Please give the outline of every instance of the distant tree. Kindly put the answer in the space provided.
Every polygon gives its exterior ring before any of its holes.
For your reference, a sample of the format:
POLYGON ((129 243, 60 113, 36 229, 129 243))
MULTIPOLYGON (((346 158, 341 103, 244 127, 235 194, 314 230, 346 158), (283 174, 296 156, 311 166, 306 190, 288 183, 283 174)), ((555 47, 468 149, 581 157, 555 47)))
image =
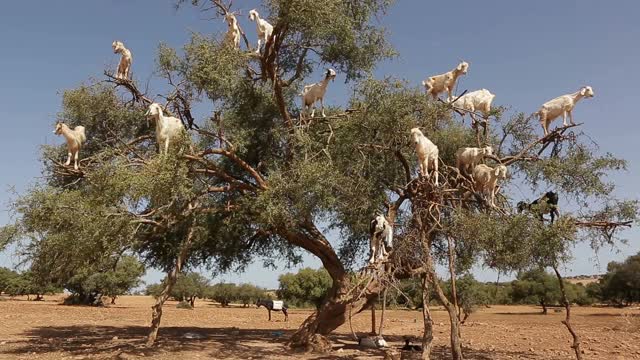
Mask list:
POLYGON ((591 283, 590 283, 586 286, 586 290, 587 296, 595 301, 604 301, 602 291, 603 291, 601 282, 593 282, 591 283))
POLYGON ((242 284, 237 287, 237 301, 241 302, 245 307, 251 304, 253 304, 259 299, 268 299, 269 297, 265 290, 261 288, 251 284, 242 284))
POLYGON ((600 285, 601 295, 603 300, 613 304, 622 306, 629 305, 634 302, 640 302, 640 253, 629 257, 623 263, 613 262, 609 263, 607 267, 607 272, 600 281, 600 285))
POLYGON ((576 304, 582 306, 591 305, 598 300, 597 297, 591 296, 587 290, 587 288, 581 283, 574 284, 570 283, 566 283, 565 286, 566 286, 567 298, 576 304))
POLYGON ((387 295, 388 305, 394 304, 398 306, 403 306, 409 308, 413 308, 417 309, 422 307, 422 284, 420 283, 420 279, 414 278, 404 279, 398 282, 397 288, 390 288, 387 295))
POLYGON ((228 306, 231 302, 237 299, 237 288, 236 284, 230 283, 220 283, 213 285, 210 289, 210 298, 219 303, 224 307, 228 306))
POLYGON ((160 283, 154 283, 156 284, 151 284, 147 285, 144 291, 144 294, 148 296, 152 296, 156 299, 160 294, 162 290, 163 285, 160 283))
MULTIPOLYGON (((177 278, 176 283, 172 288, 169 297, 176 301, 188 303, 190 307, 194 307, 196 298, 204 299, 211 298, 212 292, 209 279, 198 273, 192 272, 184 274, 179 274, 177 278)), ((148 285, 144 291, 145 295, 153 296, 154 298, 158 298, 165 286, 164 281, 160 283, 148 285)))
MULTIPOLYGON (((457 290, 457 299, 462 315, 461 323, 464 323, 467 319, 476 309, 477 305, 487 305, 492 303, 493 299, 490 293, 492 290, 489 285, 479 282, 470 274, 466 274, 456 280, 457 290)), ((452 297, 450 283, 445 283, 443 287, 447 296, 452 297)))
POLYGON ((514 302, 519 303, 537 303, 541 305, 543 314, 547 314, 547 305, 557 304, 560 300, 561 295, 559 286, 557 280, 551 275, 546 272, 542 269, 533 269, 519 274, 516 280, 512 282, 512 294, 514 302))
POLYGON ((319 309, 332 285, 332 280, 328 273, 325 269, 317 269, 305 268, 296 273, 289 273, 280 275, 279 280, 280 285, 277 291, 278 297, 296 306, 302 306, 311 304, 319 309))
POLYGON ((5 292, 11 281, 15 278, 19 276, 20 275, 16 272, 10 269, 2 267, 0 267, 0 293, 5 292))
POLYGON ((29 300, 31 295, 35 295, 34 301, 43 300, 43 296, 49 294, 54 294, 61 291, 62 289, 37 277, 32 271, 27 271, 10 277, 8 280, 4 291, 11 296, 24 296, 26 295, 29 300))
POLYGON ((189 272, 189 273, 179 275, 176 282, 171 292, 171 297, 178 301, 187 301, 193 308, 195 305, 195 300, 198 298, 204 299, 209 285, 210 280, 196 272, 189 272))
POLYGON ((111 304, 115 304, 116 297, 122 295, 141 284, 141 278, 145 273, 144 266, 134 256, 122 256, 117 262, 114 268, 106 270, 98 270, 92 266, 77 270, 77 274, 64 283, 64 287, 72 293, 71 295, 65 302, 69 304, 86 304, 101 305, 103 296, 111 298, 111 304))

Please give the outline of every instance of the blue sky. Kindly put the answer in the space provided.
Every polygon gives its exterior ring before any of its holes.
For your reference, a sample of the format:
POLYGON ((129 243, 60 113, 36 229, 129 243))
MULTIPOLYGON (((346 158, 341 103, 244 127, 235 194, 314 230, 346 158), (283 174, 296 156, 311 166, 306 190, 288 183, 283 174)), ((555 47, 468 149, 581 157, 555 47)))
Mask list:
MULTIPOLYGON (((617 195, 627 198, 638 198, 638 152, 634 151, 640 127, 637 116, 640 51, 640 26, 636 18, 640 10, 640 2, 630 0, 611 3, 600 1, 502 1, 482 2, 463 0, 452 2, 400 1, 380 20, 390 33, 390 40, 401 56, 378 66, 376 77, 392 76, 405 79, 417 86, 425 76, 449 71, 461 57, 470 63, 469 74, 460 79, 459 90, 486 88, 497 95, 494 104, 509 105, 515 110, 531 113, 547 100, 576 90, 586 84, 593 86, 596 96, 579 104, 574 112, 576 121, 585 123, 583 130, 600 144, 601 150, 629 160, 629 171, 612 177, 619 184, 617 195)), ((213 33, 225 31, 222 20, 207 20, 210 16, 190 7, 175 11, 172 0, 122 0, 100 1, 67 0, 63 2, 41 1, 12 1, 4 4, 0 17, 0 40, 3 46, 0 67, 3 82, 0 88, 0 112, 4 125, 0 137, 0 226, 10 221, 6 208, 12 196, 9 190, 12 186, 19 192, 38 181, 40 175, 39 148, 42 144, 61 144, 63 140, 52 135, 52 127, 61 104, 61 92, 94 78, 100 79, 106 66, 116 66, 118 58, 109 47, 114 39, 123 40, 133 53, 133 75, 141 84, 150 81, 152 94, 161 92, 162 86, 153 75, 156 47, 161 41, 178 48, 188 40, 192 31, 213 33)), ((576 248, 575 261, 564 270, 569 274, 601 273, 608 261, 621 259, 640 250, 637 229, 624 232, 631 243, 616 250, 602 249, 598 255, 600 269, 593 253, 585 245, 576 248)), ((217 280, 250 282, 276 288, 278 272, 263 271, 258 260, 246 273, 222 275, 217 280)), ((341 104, 350 93, 350 85, 337 81, 331 84, 326 100, 326 104, 341 104)), ((239 20, 251 40, 255 42, 255 26, 243 15, 239 20)), ((0 255, 0 266, 9 266, 14 262, 11 249, 0 255)), ((235 1, 244 14, 259 4, 255 1, 235 1)), ((484 280, 496 279, 494 273, 478 269, 475 276, 484 280)), ((307 256, 305 265, 317 267, 320 262, 307 256)), ((151 271, 146 280, 157 281, 161 275, 151 271)), ((307 83, 320 79, 322 69, 318 69, 307 83)))

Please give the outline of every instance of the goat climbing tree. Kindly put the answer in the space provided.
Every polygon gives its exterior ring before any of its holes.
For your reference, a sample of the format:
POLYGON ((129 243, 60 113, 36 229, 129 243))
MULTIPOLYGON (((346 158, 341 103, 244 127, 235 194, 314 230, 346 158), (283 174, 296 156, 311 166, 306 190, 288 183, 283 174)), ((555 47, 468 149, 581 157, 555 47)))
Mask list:
MULTIPOLYGON (((431 286, 448 310, 452 325, 451 338, 454 358, 462 359, 457 302, 446 297, 438 285, 435 262, 448 262, 452 280, 478 263, 506 272, 529 266, 559 266, 570 258, 570 246, 579 239, 589 239, 594 247, 614 238, 611 230, 636 219, 637 203, 612 200, 613 185, 605 180, 606 172, 624 169, 625 162, 608 154, 599 155, 573 127, 566 127, 540 139, 535 122, 519 114, 504 122, 501 109, 492 114, 486 138, 462 123, 451 106, 428 99, 422 89, 394 79, 374 80, 369 75, 379 61, 395 55, 378 21, 389 4, 388 0, 266 0, 264 16, 274 25, 273 35, 257 55, 246 38, 240 51, 225 45, 222 35, 197 34, 179 51, 160 44, 156 69, 170 89, 162 98, 162 106, 183 121, 190 136, 167 155, 157 155, 152 131, 143 114, 152 101, 133 80, 117 79, 107 70, 105 80, 64 92, 60 118, 72 125, 84 125, 89 136, 78 171, 61 165, 62 147, 48 147, 43 152, 46 181, 17 199, 13 208, 20 218, 7 234, 24 241, 24 253, 38 271, 56 281, 70 276, 80 263, 114 254, 136 253, 149 265, 167 271, 164 293, 168 295, 180 269, 206 265, 221 271, 239 270, 257 258, 266 259, 267 266, 279 258, 295 264, 304 250, 319 258, 334 283, 320 309, 305 321, 290 341, 292 345, 309 345, 371 305, 392 278, 415 276, 425 279, 424 286, 431 286), (488 164, 504 163, 517 180, 534 191, 551 186, 576 206, 576 216, 564 211, 558 223, 548 227, 526 214, 514 214, 510 205, 509 182, 502 183, 495 209, 473 190, 471 181, 453 168, 457 148, 493 144, 496 155, 486 160, 488 164), (304 84, 316 81, 322 67, 332 67, 354 85, 354 92, 345 109, 329 108, 327 117, 299 122, 299 92, 304 84), (352 274, 367 247, 369 218, 381 210, 396 227, 396 247, 388 263, 366 282, 352 274), (442 186, 436 187, 426 178, 418 178, 408 130, 417 126, 440 148, 442 186), (335 242, 327 239, 327 229, 339 229, 340 237, 335 242)), ((178 4, 209 5, 204 8, 220 17, 234 10, 220 0, 181 0, 178 4)), ((164 296, 160 296, 154 308, 148 343, 153 344, 158 333, 164 296)), ((425 349, 431 349, 430 312, 425 308, 425 349)))

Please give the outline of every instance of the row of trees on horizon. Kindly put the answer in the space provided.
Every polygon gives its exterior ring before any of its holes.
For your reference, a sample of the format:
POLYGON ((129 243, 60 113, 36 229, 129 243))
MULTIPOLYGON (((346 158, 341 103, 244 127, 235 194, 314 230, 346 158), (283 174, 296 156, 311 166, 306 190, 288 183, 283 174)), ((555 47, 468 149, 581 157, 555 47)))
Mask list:
MULTIPOLYGON (((66 304, 100 305, 105 297, 114 305, 118 296, 143 293, 152 296, 158 296, 164 287, 162 283, 148 285, 143 292, 137 291, 143 283, 141 277, 146 273, 141 263, 133 257, 125 256, 113 270, 93 273, 84 271, 59 284, 38 282, 31 271, 19 273, 6 268, 0 268, 0 292, 10 296, 25 296, 34 300, 42 300, 44 295, 58 293, 66 289, 70 294, 65 300, 66 304)), ((323 269, 304 268, 296 273, 287 273, 279 276, 279 288, 273 291, 251 284, 215 283, 199 273, 191 272, 180 275, 170 295, 174 300, 187 303, 193 308, 197 299, 212 300, 224 306, 235 304, 246 306, 253 304, 259 299, 282 299, 292 307, 303 308, 319 308, 332 285, 330 275, 323 269)), ((561 295, 559 286, 554 276, 539 268, 519 273, 514 281, 496 283, 478 281, 470 274, 461 275, 457 280, 458 297, 465 318, 480 306, 520 304, 541 305, 543 313, 547 313, 547 308, 560 305, 561 295)), ((616 306, 627 306, 640 301, 640 252, 621 262, 608 263, 607 271, 598 282, 586 284, 565 282, 566 292, 570 302, 579 305, 606 304, 616 306)), ((387 296, 387 307, 420 309, 423 303, 421 285, 417 279, 408 279, 401 282, 399 288, 391 290, 387 296)), ((452 290, 448 282, 443 281, 442 286, 447 294, 452 290)), ((430 294, 431 304, 438 304, 435 295, 430 294)))

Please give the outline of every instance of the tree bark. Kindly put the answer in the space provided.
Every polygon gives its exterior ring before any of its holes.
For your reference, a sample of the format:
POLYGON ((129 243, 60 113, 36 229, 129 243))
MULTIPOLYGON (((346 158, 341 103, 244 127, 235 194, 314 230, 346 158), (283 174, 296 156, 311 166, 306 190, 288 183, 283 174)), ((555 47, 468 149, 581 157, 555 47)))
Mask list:
POLYGON ((432 257, 431 258, 430 244, 430 240, 423 239, 423 244, 428 246, 425 253, 426 267, 426 274, 431 282, 439 301, 440 301, 447 311, 450 319, 450 327, 451 325, 450 337, 452 356, 452 360, 463 360, 462 348, 460 338, 460 326, 458 314, 454 304, 450 302, 444 293, 438 279, 432 257))
POLYGON ((571 346, 574 350, 575 354, 577 360, 582 360, 581 352, 580 347, 580 339, 578 335, 572 327, 570 320, 571 320, 571 307, 566 295, 563 279, 560 273, 554 264, 553 269, 558 279, 562 297, 561 299, 566 311, 566 317, 562 322, 567 328, 573 338, 573 342, 571 346))
POLYGON ((164 287, 161 292, 152 308, 152 321, 150 326, 146 346, 152 346, 156 340, 160 325, 162 314, 162 307, 170 295, 171 291, 177 280, 178 275, 181 271, 182 267, 188 256, 192 241, 194 229, 192 224, 189 230, 187 237, 183 243, 179 254, 172 269, 168 272, 164 283, 164 287))
POLYGON ((425 275, 422 282, 422 291, 423 309, 422 309, 424 325, 424 333, 422 341, 422 349, 423 347, 422 356, 422 360, 429 360, 432 349, 433 333, 433 321, 429 307, 429 282, 427 276, 425 275))
MULTIPOLYGON (((458 320, 458 324, 462 324, 461 318, 461 314, 458 301, 456 280, 455 263, 455 245, 452 238, 449 236, 447 236, 448 246, 449 268, 450 276, 450 280, 452 300, 452 304, 456 313, 458 320)), ((458 326, 458 337, 461 338, 460 326, 458 326)))
POLYGON ((460 324, 456 308, 447 298, 440 285, 431 260, 429 260, 429 265, 427 270, 428 274, 439 300, 443 305, 447 311, 450 319, 450 327, 451 325, 450 337, 452 356, 452 360, 463 360, 462 348, 460 338, 460 324))
POLYGON ((348 308, 353 305, 356 310, 356 314, 370 308, 373 302, 377 298, 380 291, 380 284, 376 281, 372 281, 365 290, 363 296, 358 299, 354 300, 353 294, 348 293, 352 286, 346 275, 340 279, 335 280, 326 300, 318 311, 305 320, 301 326, 291 338, 288 344, 292 347, 306 347, 315 334, 326 336, 347 321, 347 316, 348 308))

